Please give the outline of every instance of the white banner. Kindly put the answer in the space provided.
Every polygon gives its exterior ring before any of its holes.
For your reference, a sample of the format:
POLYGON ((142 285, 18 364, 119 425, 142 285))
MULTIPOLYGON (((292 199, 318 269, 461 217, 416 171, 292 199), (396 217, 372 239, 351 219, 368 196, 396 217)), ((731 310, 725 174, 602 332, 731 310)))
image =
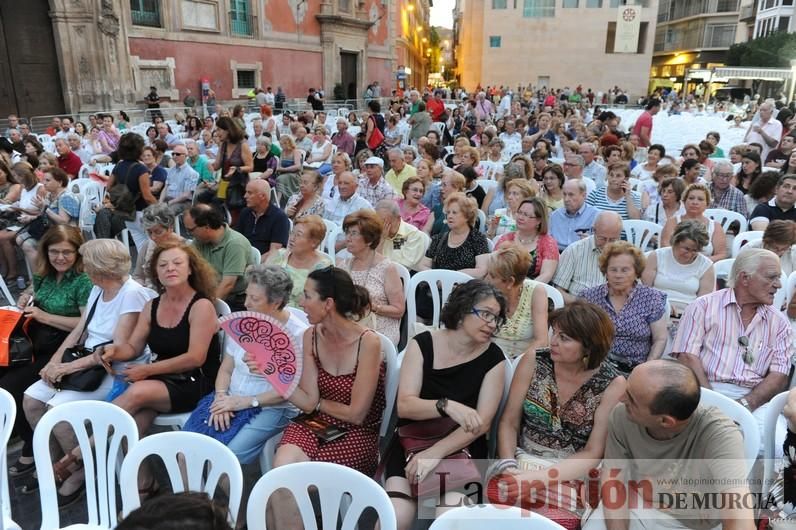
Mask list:
POLYGON ((614 48, 614 53, 637 53, 641 19, 641 6, 618 6, 614 48))

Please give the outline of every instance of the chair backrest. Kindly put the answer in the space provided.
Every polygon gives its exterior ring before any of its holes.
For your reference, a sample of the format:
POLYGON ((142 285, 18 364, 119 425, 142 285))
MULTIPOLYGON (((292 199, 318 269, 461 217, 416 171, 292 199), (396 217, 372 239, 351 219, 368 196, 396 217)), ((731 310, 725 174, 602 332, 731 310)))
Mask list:
POLYGON ((308 530, 319 529, 308 489, 315 485, 319 497, 322 528, 339 528, 343 530, 354 530, 363 511, 371 506, 378 515, 381 530, 395 530, 397 526, 394 510, 391 502, 384 489, 372 479, 354 469, 327 462, 302 462, 279 467, 271 470, 258 480, 250 494, 247 509, 247 527, 251 530, 267 530, 265 511, 268 500, 277 489, 286 488, 293 494, 303 521, 303 527, 308 530), (350 495, 351 503, 344 514, 340 513, 341 501, 350 495), (342 524, 337 525, 339 516, 342 524))
POLYGON ((726 259, 720 260, 714 263, 714 269, 716 280, 721 278, 726 280, 729 276, 733 265, 735 260, 734 258, 728 258, 726 259))
POLYGON ((333 222, 325 219, 324 220, 326 227, 326 235, 320 249, 324 250, 331 258, 333 264, 335 263, 336 253, 335 245, 338 237, 342 231, 342 227, 333 222))
POLYGON ((444 304, 456 284, 465 283, 473 278, 467 274, 457 271, 438 269, 433 269, 416 273, 411 279, 410 284, 409 295, 407 298, 407 314, 409 330, 409 338, 414 337, 414 329, 417 318, 415 296, 417 289, 421 284, 426 283, 429 285, 433 304, 433 326, 438 326, 441 308, 444 304), (437 286, 439 285, 441 289, 441 297, 437 286))
MULTIPOLYGON (((114 528, 117 522, 116 489, 116 464, 122 458, 124 443, 130 452, 138 443, 138 429, 134 420, 127 412, 113 404, 100 401, 90 400, 65 403, 51 409, 44 414, 34 431, 33 448, 40 487, 42 522, 41 528, 45 530, 61 528, 56 487, 50 450, 50 434, 56 424, 68 423, 74 431, 82 456, 85 471, 88 524, 105 528, 114 528)), ((138 492, 135 478, 130 489, 137 498, 138 492)))
POLYGON ((216 312, 219 317, 224 316, 231 314, 231 310, 228 304, 224 300, 216 298, 214 301, 214 305, 216 312))
POLYGON ((503 414, 508 397, 511 384, 516 366, 512 359, 507 356, 504 365, 504 385, 500 403, 492 422, 488 440, 488 454, 489 458, 493 458, 496 454, 497 438, 499 422, 503 414))
POLYGON ((553 309, 560 309, 564 307, 564 300, 562 295, 556 288, 549 284, 541 283, 544 287, 547 295, 547 298, 553 302, 553 309))
POLYGON ((397 358, 397 351, 394 343, 388 338, 380 333, 376 332, 380 339, 381 345, 381 350, 384 356, 385 368, 385 408, 383 412, 380 430, 380 437, 386 437, 395 403, 396 399, 399 379, 399 373, 400 369, 397 358))
POLYGON ((763 236, 764 231, 745 231, 735 236, 733 240, 731 257, 735 258, 745 244, 752 242, 761 240, 763 236))
POLYGON ((787 287, 788 283, 789 277, 782 273, 780 279, 781 283, 781 287, 777 291, 774 296, 772 304, 773 308, 778 311, 786 309, 786 305, 788 301, 788 296, 789 292, 787 287))
POLYGON ((647 249, 654 237, 660 238, 662 227, 655 223, 643 220, 622 220, 623 230, 626 236, 628 242, 635 246, 643 251, 647 249))
POLYGON ((460 506, 445 512, 432 523, 429 530, 482 530, 486 528, 498 528, 502 530, 565 530, 562 526, 543 516, 532 512, 524 511, 518 507, 487 505, 460 506))
POLYGON ((700 405, 708 407, 713 406, 719 408, 722 412, 739 426, 742 432, 744 447, 744 454, 750 472, 760 450, 761 437, 757 421, 749 410, 736 401, 710 389, 702 388, 701 393, 700 405))
POLYGON ((481 186, 485 193, 487 193, 492 189, 496 188, 498 184, 498 181, 485 178, 477 179, 477 183, 481 186))
POLYGON ((747 219, 740 213, 724 209, 707 209, 704 213, 705 216, 720 223, 724 231, 727 232, 733 222, 738 222, 740 226, 739 233, 746 231, 748 226, 747 219))
POLYGON ((285 308, 305 324, 309 325, 309 321, 307 316, 305 312, 298 308, 288 306, 285 308))
POLYGON ((261 259, 262 257, 259 250, 256 247, 252 246, 251 249, 251 255, 252 261, 254 265, 258 265, 261 263, 261 259))
POLYGON ((479 231, 482 233, 486 233, 488 228, 487 223, 487 219, 486 215, 481 209, 475 211, 477 211, 477 216, 479 223, 479 231))
MULTIPOLYGON (((405 298, 405 301, 410 296, 409 287, 410 289, 411 276, 409 271, 406 267, 394 261, 393 263, 401 279, 405 298)), ((408 334, 409 330, 408 319, 403 318, 401 324, 401 336, 399 342, 399 347, 407 341, 408 341, 408 334)))
POLYGON ((785 391, 775 396, 769 401, 767 413, 764 419, 763 426, 763 430, 766 435, 763 441, 763 450, 764 468, 762 488, 762 492, 767 492, 771 486, 771 482, 774 478, 776 443, 776 427, 785 405, 787 403, 789 392, 785 391))
POLYGON ((139 469, 145 458, 154 455, 160 457, 164 464, 172 486, 172 491, 176 493, 190 491, 206 493, 212 498, 220 479, 226 474, 229 481, 229 518, 234 524, 239 510, 243 485, 243 476, 239 461, 229 448, 220 442, 206 435, 184 431, 160 433, 148 436, 137 443, 129 452, 122 464, 120 476, 120 487, 123 505, 123 515, 126 516, 141 505, 137 485, 139 469))
POLYGON ((633 191, 637 191, 638 187, 640 184, 640 179, 632 177, 628 179, 630 186, 633 191))
POLYGON ((0 387, 0 493, 0 497, 2 504, 2 514, 0 514, 0 526, 4 527, 6 522, 11 520, 11 505, 9 491, 9 485, 7 467, 7 447, 15 421, 17 411, 15 401, 12 395, 4 389, 0 387))

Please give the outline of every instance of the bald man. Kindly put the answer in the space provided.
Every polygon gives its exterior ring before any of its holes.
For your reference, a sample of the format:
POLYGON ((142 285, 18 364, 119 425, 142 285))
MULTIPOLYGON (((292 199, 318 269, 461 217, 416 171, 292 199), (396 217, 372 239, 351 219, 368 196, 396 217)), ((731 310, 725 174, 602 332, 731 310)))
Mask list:
POLYGON ((713 494, 740 495, 742 499, 749 491, 744 482, 748 471, 744 461, 744 448, 742 435, 737 425, 717 408, 700 406, 701 389, 696 376, 690 368, 669 360, 652 360, 637 366, 629 376, 624 397, 611 413, 602 471, 603 483, 613 480, 613 492, 619 491, 618 483, 624 484, 626 492, 630 491, 628 481, 632 480, 642 484, 638 491, 646 502, 631 503, 627 496, 608 507, 600 506, 583 525, 584 530, 619 530, 684 529, 691 528, 752 530, 754 526, 752 511, 740 505, 729 504, 722 510, 709 510, 704 503, 713 494))
POLYGON ((262 263, 273 253, 287 245, 290 229, 290 223, 286 214, 276 205, 271 203, 271 188, 268 182, 262 179, 253 179, 247 184, 244 196, 247 206, 241 212, 238 223, 234 228, 246 237, 253 247, 257 248, 261 255, 262 263))
POLYGON ((620 240, 622 230, 622 219, 617 213, 604 211, 598 214, 595 220, 593 228, 593 234, 568 246, 561 255, 556 273, 553 279, 553 283, 562 294, 566 303, 571 303, 585 289, 599 285, 606 281, 599 267, 599 258, 603 248, 609 243, 620 240))

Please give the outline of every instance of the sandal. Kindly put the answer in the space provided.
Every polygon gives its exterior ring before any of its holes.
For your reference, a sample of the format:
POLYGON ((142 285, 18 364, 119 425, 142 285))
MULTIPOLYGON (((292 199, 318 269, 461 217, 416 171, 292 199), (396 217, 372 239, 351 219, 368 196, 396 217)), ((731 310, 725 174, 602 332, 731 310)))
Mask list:
POLYGON ((85 490, 85 481, 73 492, 67 495, 64 495, 57 491, 57 498, 59 510, 69 506, 78 500, 83 494, 85 490))
POLYGON ((21 463, 19 459, 8 469, 9 475, 13 477, 23 475, 29 473, 35 469, 35 462, 33 459, 29 464, 21 463))
POLYGON ((26 495, 33 494, 39 490, 39 486, 37 474, 34 473, 23 479, 19 487, 20 494, 26 495))

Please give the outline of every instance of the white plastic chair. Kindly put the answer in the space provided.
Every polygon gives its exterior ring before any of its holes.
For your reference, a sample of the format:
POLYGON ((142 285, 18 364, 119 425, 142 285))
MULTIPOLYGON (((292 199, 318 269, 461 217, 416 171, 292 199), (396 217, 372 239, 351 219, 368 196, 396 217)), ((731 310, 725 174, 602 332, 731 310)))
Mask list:
POLYGON ((261 259, 262 257, 259 250, 256 247, 252 246, 251 249, 251 253, 252 261, 254 265, 258 265, 261 263, 261 259))
POLYGON ((733 265, 736 258, 728 258, 726 259, 720 260, 714 263, 714 269, 716 280, 721 278, 726 280, 729 276, 733 265))
POLYGON ((730 398, 710 389, 702 388, 701 393, 700 405, 707 407, 713 406, 719 408, 723 413, 737 424, 740 428, 743 436, 744 450, 744 454, 750 472, 759 453, 761 444, 761 437, 758 424, 751 412, 739 403, 730 398))
POLYGON ((643 220, 622 220, 623 230, 627 238, 627 241, 643 251, 649 247, 651 242, 654 237, 660 238, 662 227, 655 223, 643 220))
POLYGON ((0 497, 2 504, 2 520, 0 520, 3 530, 14 529, 19 529, 20 527, 12 518, 7 467, 7 447, 12 431, 17 413, 16 406, 13 396, 9 392, 4 389, 0 388, 0 497))
POLYGON ((429 285, 433 303, 433 312, 432 325, 435 327, 439 326, 439 320, 441 309, 456 284, 469 282, 473 278, 467 274, 457 271, 438 269, 433 269, 416 273, 411 279, 409 292, 411 292, 407 298, 407 314, 409 329, 409 338, 413 337, 415 333, 414 329, 417 317, 415 296, 417 289, 423 282, 429 285), (438 289, 438 284, 443 292, 441 297, 438 289))
POLYGON ((305 312, 298 308, 288 306, 285 308, 305 324, 309 325, 309 321, 307 316, 305 312))
POLYGON ((339 236, 342 232, 342 228, 334 222, 324 219, 324 222, 326 226, 326 235, 320 249, 325 251, 330 257, 333 264, 335 263, 336 253, 335 245, 339 236))
MULTIPOLYGON (((172 413, 160 414, 155 417, 153 421, 153 425, 168 427, 175 431, 180 431, 188 420, 190 416, 190 411, 183 413, 172 413)), ((220 299, 215 299, 214 304, 216 310, 217 316, 221 317, 230 314, 231 310, 227 303, 220 299)), ((226 338, 224 332, 219 330, 219 339, 221 342, 221 353, 222 361, 225 349, 224 345, 226 338)))
POLYGON ((632 177, 628 179, 628 183, 630 184, 631 190, 636 191, 637 191, 638 187, 640 184, 640 179, 634 178, 633 179, 632 177))
MULTIPOLYGON (((134 449, 138 441, 138 431, 135 421, 127 412, 113 404, 94 400, 65 403, 49 410, 43 415, 34 432, 33 449, 39 483, 42 519, 41 530, 61 529, 52 459, 50 451, 50 435, 55 425, 64 422, 70 424, 78 441, 85 469, 88 525, 104 528, 114 528, 117 522, 116 483, 116 465, 123 455, 123 442, 127 444, 128 451, 134 449)), ((133 484, 132 490, 137 495, 138 488, 133 484)), ((78 528, 84 525, 74 525, 66 528, 78 528)))
POLYGON ((523 510, 516 507, 489 505, 461 506, 445 512, 432 523, 429 530, 484 530, 484 528, 506 530, 561 530, 565 528, 541 515, 523 510))
POLYGON ((747 231, 738 234, 734 237, 732 246, 731 257, 735 258, 746 244, 752 242, 757 241, 762 239, 764 231, 747 231))
POLYGON ((548 300, 552 300, 554 309, 560 309, 564 307, 564 300, 562 294, 553 286, 545 283, 541 283, 542 286, 544 286, 547 296, 548 300))
POLYGON ((166 432, 148 436, 137 443, 130 451, 122 464, 120 476, 120 487, 123 505, 123 515, 126 516, 141 505, 137 484, 139 469, 144 459, 154 454, 162 459, 171 482, 172 490, 176 493, 188 491, 205 492, 212 498, 221 477, 227 475, 229 482, 229 510, 228 517, 234 526, 240 505, 243 486, 243 474, 238 460, 229 448, 217 440, 201 434, 189 432, 166 432), (180 465, 178 458, 181 454, 184 460, 184 466, 180 465))
POLYGON ((785 391, 773 397, 769 403, 769 408, 763 424, 763 430, 765 434, 763 442, 763 459, 764 465, 763 480, 762 484, 764 493, 768 491, 774 478, 775 469, 776 441, 775 433, 777 424, 784 407, 787 402, 789 392, 785 391))
POLYGON ((384 489, 372 479, 350 468, 326 462, 303 462, 288 465, 271 470, 257 481, 251 493, 247 508, 247 525, 250 530, 267 530, 265 511, 268 500, 277 489, 286 488, 292 492, 299 509, 303 522, 303 527, 308 530, 318 529, 312 502, 308 490, 312 486, 316 487, 319 497, 323 528, 339 528, 343 530, 354 530, 363 511, 368 507, 372 507, 378 515, 381 530, 394 530, 398 527, 392 504, 384 489), (341 502, 350 495, 351 502, 345 512, 341 513, 341 502), (341 525, 337 525, 339 516, 342 520, 341 525))
POLYGON ((488 228, 487 223, 487 219, 486 215, 483 211, 479 209, 480 210, 476 210, 479 223, 479 231, 482 233, 486 233, 488 228))
MULTIPOLYGON (((409 289, 411 278, 409 270, 405 267, 397 262, 393 262, 393 263, 401 279, 405 298, 406 300, 410 294, 409 289)), ((408 336, 409 328, 407 319, 402 319, 401 337, 398 344, 402 344, 408 341, 408 336)))
POLYGON ((496 453, 496 447, 499 421, 504 411, 508 397, 511 384, 516 366, 512 358, 506 357, 504 365, 504 385, 500 403, 492 422, 490 429, 488 443, 488 454, 490 458, 494 457, 496 453))
POLYGON ((16 307, 17 302, 10 292, 4 279, 0 275, 0 293, 5 297, 8 302, 8 305, 12 307, 16 307))
MULTIPOLYGON (((387 436, 396 399, 400 373, 400 365, 396 348, 393 342, 381 333, 376 332, 379 337, 385 364, 385 407, 382 414, 380 429, 380 438, 386 438, 387 436)), ((277 447, 282 437, 281 432, 268 440, 264 446, 260 456, 260 468, 263 475, 274 468, 274 459, 277 447)))
POLYGON ((773 308, 778 311, 787 309, 786 305, 788 301, 789 295, 788 285, 789 277, 783 273, 780 278, 781 286, 777 291, 774 296, 772 304, 773 308))
POLYGON ((491 190, 497 187, 499 181, 488 179, 477 179, 477 183, 481 186, 485 193, 487 193, 491 190))
POLYGON ((736 221, 738 222, 740 226, 739 233, 747 231, 747 225, 748 227, 747 219, 742 215, 740 213, 724 209, 707 209, 704 213, 705 216, 720 223, 723 229, 726 233, 732 223, 736 221))

